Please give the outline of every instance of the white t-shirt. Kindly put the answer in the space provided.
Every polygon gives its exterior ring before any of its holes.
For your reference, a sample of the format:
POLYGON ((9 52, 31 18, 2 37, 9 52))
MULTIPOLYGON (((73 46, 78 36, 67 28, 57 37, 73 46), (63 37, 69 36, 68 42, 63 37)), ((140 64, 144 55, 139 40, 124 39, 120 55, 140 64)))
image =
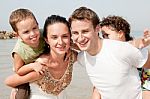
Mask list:
POLYGON ((140 52, 140 50, 125 42, 123 42, 112 40, 105 39, 103 42, 101 51, 96 55, 94 56, 89 55, 87 52, 83 52, 79 53, 78 57, 78 61, 81 65, 86 66, 86 70, 91 81, 96 88, 97 88, 101 95, 102 99, 142 99, 140 78, 138 74, 137 67, 139 67, 143 66, 146 61, 148 57, 148 51, 143 49, 140 52))

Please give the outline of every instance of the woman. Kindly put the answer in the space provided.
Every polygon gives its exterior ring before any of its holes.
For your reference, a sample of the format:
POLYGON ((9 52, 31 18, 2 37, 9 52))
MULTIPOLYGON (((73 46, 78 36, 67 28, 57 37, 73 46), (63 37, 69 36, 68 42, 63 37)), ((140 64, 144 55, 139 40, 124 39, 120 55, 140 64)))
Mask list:
POLYGON ((66 87, 70 84, 72 76, 73 63, 76 61, 77 52, 73 51, 75 50, 70 49, 71 36, 70 33, 70 27, 68 21, 63 17, 56 15, 52 15, 46 19, 44 26, 43 35, 47 44, 47 46, 45 49, 45 53, 44 53, 33 63, 27 65, 29 66, 24 66, 21 68, 23 72, 24 76, 14 75, 6 79, 5 83, 9 86, 14 87, 27 82, 30 82, 31 90, 31 95, 30 99, 66 99, 65 90, 66 87), (70 57, 66 59, 66 55, 67 57, 69 55, 70 57))

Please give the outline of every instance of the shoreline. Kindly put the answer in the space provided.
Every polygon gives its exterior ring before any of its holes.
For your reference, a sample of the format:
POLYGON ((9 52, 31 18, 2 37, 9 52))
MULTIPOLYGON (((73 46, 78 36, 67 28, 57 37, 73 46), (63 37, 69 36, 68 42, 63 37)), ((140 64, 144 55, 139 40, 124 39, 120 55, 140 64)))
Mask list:
POLYGON ((0 39, 11 39, 15 38, 15 33, 13 32, 1 31, 0 32, 0 39))

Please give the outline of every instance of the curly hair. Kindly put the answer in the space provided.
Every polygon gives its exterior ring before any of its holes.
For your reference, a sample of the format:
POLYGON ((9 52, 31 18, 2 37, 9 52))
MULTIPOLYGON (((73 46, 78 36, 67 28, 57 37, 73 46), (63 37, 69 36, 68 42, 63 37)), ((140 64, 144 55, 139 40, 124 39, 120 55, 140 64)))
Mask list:
POLYGON ((132 40, 133 39, 130 35, 130 25, 126 20, 119 16, 109 16, 107 17, 102 19, 101 23, 100 21, 100 25, 101 27, 105 26, 109 26, 113 28, 114 28, 115 31, 120 32, 118 31, 123 31, 125 34, 126 41, 132 40))

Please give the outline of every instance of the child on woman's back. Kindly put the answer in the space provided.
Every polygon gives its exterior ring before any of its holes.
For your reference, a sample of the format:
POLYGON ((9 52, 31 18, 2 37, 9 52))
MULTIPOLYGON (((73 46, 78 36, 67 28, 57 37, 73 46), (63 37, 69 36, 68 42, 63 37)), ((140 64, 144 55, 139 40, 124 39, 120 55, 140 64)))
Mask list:
MULTIPOLYGON (((14 11, 13 11, 10 16, 9 22, 13 30, 18 38, 18 40, 13 50, 12 54, 14 66, 14 71, 19 75, 23 75, 26 71, 19 69, 24 65, 33 62, 42 52, 43 54, 45 43, 44 39, 40 36, 40 31, 38 25, 38 23, 35 17, 31 11, 27 9, 18 9, 14 11)), ((20 86, 14 90, 13 90, 11 94, 11 98, 20 99, 27 99, 29 91, 29 84, 25 84, 20 86), (16 90, 16 89, 18 89, 17 93, 16 90), (27 98, 26 96, 27 94, 27 98)))

